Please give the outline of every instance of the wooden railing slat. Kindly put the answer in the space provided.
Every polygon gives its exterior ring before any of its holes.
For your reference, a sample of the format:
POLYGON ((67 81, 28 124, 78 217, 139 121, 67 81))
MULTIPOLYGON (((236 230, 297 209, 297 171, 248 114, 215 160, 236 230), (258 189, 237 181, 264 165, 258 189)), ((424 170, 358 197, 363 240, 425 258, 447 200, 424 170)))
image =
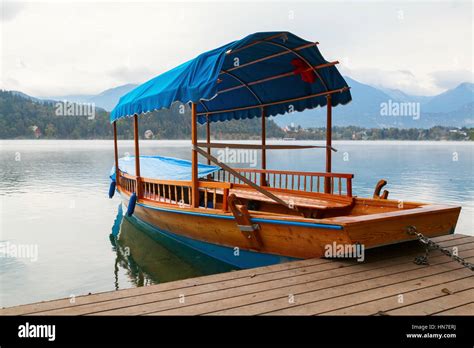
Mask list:
MULTIPOLYGON (((352 198, 352 182, 353 174, 341 173, 330 173, 308 172, 281 170, 268 170, 248 168, 234 168, 235 171, 256 185, 260 185, 261 178, 265 177, 265 182, 268 187, 273 188, 293 190, 307 192, 314 192, 314 180, 317 180, 316 189, 319 194, 321 187, 321 179, 329 178, 331 186, 330 190, 331 194, 345 195, 352 198), (345 179, 345 190, 343 190, 342 180, 345 179), (337 178, 337 190, 335 186, 337 178)), ((191 190, 191 181, 171 180, 165 180, 139 177, 138 183, 136 177, 119 171, 118 181, 121 188, 131 193, 135 193, 141 190, 141 197, 151 200, 172 204, 180 204, 181 201, 185 204, 190 204, 191 190), (185 198, 185 189, 189 190, 187 200, 185 198)), ((208 210, 208 204, 210 201, 209 195, 212 194, 212 208, 216 210, 218 190, 222 190, 222 210, 227 211, 228 209, 227 197, 233 184, 243 184, 242 180, 229 172, 221 169, 209 176, 213 180, 199 181, 198 187, 204 191, 204 208, 208 210)))

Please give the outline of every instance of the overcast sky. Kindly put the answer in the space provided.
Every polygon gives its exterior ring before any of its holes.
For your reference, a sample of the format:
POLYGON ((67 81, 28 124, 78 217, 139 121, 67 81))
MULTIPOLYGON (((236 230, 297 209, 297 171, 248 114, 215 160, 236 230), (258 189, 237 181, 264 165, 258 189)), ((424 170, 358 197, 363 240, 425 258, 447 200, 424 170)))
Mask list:
POLYGON ((390 88, 396 88, 412 94, 434 95, 465 81, 473 82, 473 10, 471 1, 397 1, 393 2, 363 1, 336 2, 310 1, 298 3, 261 1, 257 2, 166 2, 96 1, 72 2, 63 0, 44 2, 37 1, 23 2, 0 0, 2 4, 1 33, 1 65, 0 88, 21 91, 34 96, 57 96, 69 94, 96 94, 106 89, 128 83, 143 82, 205 51, 243 37, 253 32, 287 30, 307 40, 320 42, 319 47, 326 60, 339 60, 342 73, 362 82, 390 88))

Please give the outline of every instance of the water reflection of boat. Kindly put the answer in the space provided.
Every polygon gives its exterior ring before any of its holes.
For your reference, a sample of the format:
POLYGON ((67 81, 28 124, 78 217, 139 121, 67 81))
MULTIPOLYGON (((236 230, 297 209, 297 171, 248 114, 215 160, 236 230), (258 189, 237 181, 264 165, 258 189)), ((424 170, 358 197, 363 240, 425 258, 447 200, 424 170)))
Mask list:
POLYGON ((109 237, 116 255, 114 268, 115 282, 115 288, 119 290, 119 273, 122 268, 130 280, 135 286, 140 286, 171 281, 232 270, 232 267, 187 247, 161 234, 142 226, 133 218, 123 217, 121 204, 109 237))

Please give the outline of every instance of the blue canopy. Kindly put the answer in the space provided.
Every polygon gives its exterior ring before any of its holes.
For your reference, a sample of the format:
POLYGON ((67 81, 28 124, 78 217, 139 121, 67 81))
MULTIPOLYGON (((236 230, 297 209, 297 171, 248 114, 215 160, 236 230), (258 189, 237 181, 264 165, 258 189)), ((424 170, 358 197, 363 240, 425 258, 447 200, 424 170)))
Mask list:
POLYGON ((175 102, 188 103, 197 103, 198 123, 204 124, 208 115, 210 122, 261 117, 261 106, 265 106, 265 117, 324 106, 327 102, 326 95, 331 94, 333 106, 350 102, 351 94, 345 81, 334 65, 325 60, 314 43, 302 39, 288 32, 264 32, 252 34, 242 39, 201 54, 197 57, 140 85, 122 97, 111 113, 111 123, 125 117, 170 107, 175 102))
MULTIPOLYGON (((171 157, 155 156, 140 156, 140 175, 145 178, 148 178, 164 180, 177 180, 192 181, 192 165, 190 161, 171 157)), ((135 176, 135 156, 130 156, 128 157, 119 158, 119 170, 130 175, 135 176)), ((198 164, 198 178, 204 177, 221 169, 217 166, 215 166, 202 164, 198 164)), ((110 178, 115 182, 115 167, 112 167, 110 174, 110 178)))

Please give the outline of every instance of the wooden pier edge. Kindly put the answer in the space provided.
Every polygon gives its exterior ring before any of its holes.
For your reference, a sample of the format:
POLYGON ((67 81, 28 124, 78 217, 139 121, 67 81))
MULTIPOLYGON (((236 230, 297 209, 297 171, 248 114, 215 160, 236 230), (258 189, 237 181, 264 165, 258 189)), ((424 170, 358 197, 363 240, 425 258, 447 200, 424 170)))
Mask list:
MULTIPOLYGON (((194 278, 143 287, 79 296, 72 301, 68 298, 23 305, 0 309, 0 315, 474 315, 474 273, 438 251, 430 252, 430 265, 416 265, 413 258, 422 254, 423 250, 417 241, 366 251, 365 262, 343 259, 310 259, 263 267, 194 278)), ((474 263, 474 236, 455 234, 433 239, 445 248, 456 248, 460 256, 474 263)))

